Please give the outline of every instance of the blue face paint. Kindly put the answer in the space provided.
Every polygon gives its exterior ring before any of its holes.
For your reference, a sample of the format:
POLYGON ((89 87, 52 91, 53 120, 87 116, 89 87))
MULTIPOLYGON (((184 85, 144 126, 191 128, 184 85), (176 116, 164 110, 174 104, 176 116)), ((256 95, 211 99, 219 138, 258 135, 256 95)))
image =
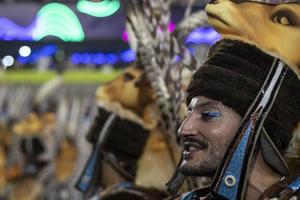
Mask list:
POLYGON ((200 114, 200 115, 203 121, 208 121, 217 119, 221 117, 221 113, 218 111, 205 111, 200 114))

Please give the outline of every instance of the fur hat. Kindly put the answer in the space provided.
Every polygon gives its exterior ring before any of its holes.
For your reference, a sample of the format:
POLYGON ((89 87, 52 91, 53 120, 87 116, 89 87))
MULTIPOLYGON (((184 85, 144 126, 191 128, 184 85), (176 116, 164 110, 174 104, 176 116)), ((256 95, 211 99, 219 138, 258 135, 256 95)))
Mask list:
MULTIPOLYGON (((118 116, 111 130, 111 134, 108 135, 107 141, 104 147, 104 150, 111 153, 116 157, 119 162, 123 164, 122 167, 125 171, 129 172, 134 178, 136 174, 137 162, 139 158, 142 154, 145 145, 149 135, 149 131, 140 125, 128 119, 123 118, 118 116)), ((98 114, 95 119, 93 124, 87 135, 87 140, 95 145, 100 133, 104 123, 105 123, 111 112, 102 107, 98 107, 98 114)))
MULTIPOLYGON (((209 52, 208 58, 193 76, 187 90, 188 94, 186 103, 189 104, 193 97, 200 95, 220 101, 225 105, 230 107, 243 117, 260 90, 274 60, 274 57, 265 53, 255 46, 235 40, 224 39, 212 46, 209 52)), ((277 148, 282 152, 287 148, 293 134, 293 131, 300 120, 300 82, 295 73, 289 70, 283 82, 275 102, 264 124, 264 126, 277 148)))

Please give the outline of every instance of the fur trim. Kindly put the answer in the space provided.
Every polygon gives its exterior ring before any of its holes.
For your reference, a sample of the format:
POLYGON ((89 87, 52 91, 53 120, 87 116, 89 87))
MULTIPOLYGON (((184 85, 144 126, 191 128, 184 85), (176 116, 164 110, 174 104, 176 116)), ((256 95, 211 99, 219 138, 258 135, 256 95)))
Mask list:
POLYGON ((223 35, 222 37, 225 39, 241 41, 242 42, 258 48, 265 53, 277 58, 278 58, 282 61, 297 75, 298 79, 300 79, 300 67, 291 63, 290 62, 283 58, 277 53, 265 50, 265 49, 260 47, 257 43, 253 41, 243 37, 234 35, 223 35))
POLYGON ((124 108, 121 104, 117 102, 113 102, 109 100, 109 94, 105 93, 105 91, 100 87, 97 92, 97 103, 99 107, 101 107, 107 111, 115 113, 117 113, 120 118, 129 120, 130 121, 134 122, 140 125, 144 128, 148 130, 155 128, 156 124, 158 124, 153 121, 145 121, 141 116, 137 115, 134 111, 124 108))

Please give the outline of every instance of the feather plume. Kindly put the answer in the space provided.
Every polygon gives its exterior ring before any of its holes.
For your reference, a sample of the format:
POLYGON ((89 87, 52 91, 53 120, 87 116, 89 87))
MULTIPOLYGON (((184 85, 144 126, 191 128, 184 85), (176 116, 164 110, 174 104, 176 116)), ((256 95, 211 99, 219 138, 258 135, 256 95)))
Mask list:
POLYGON ((158 107, 161 112, 162 124, 166 137, 172 152, 176 153, 178 148, 176 142, 176 133, 183 116, 180 112, 180 106, 183 102, 182 75, 182 68, 187 67, 194 70, 197 65, 198 61, 188 50, 184 44, 186 36, 193 30, 199 26, 207 26, 207 19, 204 11, 200 11, 191 15, 191 8, 194 2, 193 0, 189 0, 185 15, 186 19, 181 22, 174 33, 169 32, 169 26, 171 15, 171 5, 176 1, 168 0, 145 0, 141 1, 129 0, 126 5, 127 26, 131 29, 137 42, 137 52, 138 58, 144 67, 148 78, 156 95, 156 102, 158 107), (178 62, 178 57, 180 58, 178 62))

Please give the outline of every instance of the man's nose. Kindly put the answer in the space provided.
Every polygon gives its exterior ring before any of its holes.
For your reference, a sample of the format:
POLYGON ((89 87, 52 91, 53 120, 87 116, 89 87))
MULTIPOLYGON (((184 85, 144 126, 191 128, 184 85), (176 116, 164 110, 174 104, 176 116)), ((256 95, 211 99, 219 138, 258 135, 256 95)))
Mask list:
POLYGON ((192 117, 187 117, 183 122, 180 127, 178 131, 178 136, 181 137, 193 136, 197 135, 197 132, 196 123, 193 119, 192 117))

